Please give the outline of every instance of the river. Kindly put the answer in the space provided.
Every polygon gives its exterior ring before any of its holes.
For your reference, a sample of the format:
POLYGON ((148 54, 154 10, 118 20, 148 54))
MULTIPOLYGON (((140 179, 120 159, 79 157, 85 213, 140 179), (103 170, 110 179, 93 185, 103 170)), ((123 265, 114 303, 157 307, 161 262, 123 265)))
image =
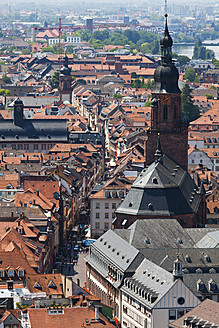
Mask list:
MULTIPOLYGON (((179 55, 185 55, 189 57, 190 58, 192 58, 193 52, 194 45, 189 46, 188 45, 184 46, 185 45, 180 46, 175 44, 173 46, 173 52, 177 53, 179 55)), ((213 50, 215 54, 215 58, 218 59, 219 59, 219 44, 217 45, 205 45, 207 48, 213 50)))

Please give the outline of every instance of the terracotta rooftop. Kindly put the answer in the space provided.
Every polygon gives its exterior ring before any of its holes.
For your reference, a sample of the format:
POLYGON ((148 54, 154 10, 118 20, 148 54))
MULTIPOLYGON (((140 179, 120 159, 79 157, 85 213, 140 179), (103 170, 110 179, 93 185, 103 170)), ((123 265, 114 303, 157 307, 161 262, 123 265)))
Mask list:
POLYGON ((169 324, 169 327, 178 328, 186 327, 184 325, 184 321, 186 318, 190 318, 194 316, 201 321, 208 321, 207 323, 213 325, 211 326, 218 325, 219 325, 219 303, 211 300, 206 298, 203 302, 189 312, 184 315, 179 319, 169 324))
POLYGON ((76 308, 75 307, 69 308, 60 309, 60 313, 58 313, 53 310, 45 309, 29 309, 28 311, 31 328, 37 328, 41 327, 46 328, 55 328, 53 327, 60 328, 77 328, 86 327, 86 321, 90 322, 89 323, 89 327, 98 328, 111 328, 115 327, 100 316, 100 320, 98 321, 95 320, 95 312, 91 308, 85 307, 80 307, 76 308))
POLYGON ((26 282, 28 290, 32 293, 43 292, 44 292, 48 295, 63 295, 62 284, 61 273, 56 273, 58 274, 32 274, 26 275, 26 282))

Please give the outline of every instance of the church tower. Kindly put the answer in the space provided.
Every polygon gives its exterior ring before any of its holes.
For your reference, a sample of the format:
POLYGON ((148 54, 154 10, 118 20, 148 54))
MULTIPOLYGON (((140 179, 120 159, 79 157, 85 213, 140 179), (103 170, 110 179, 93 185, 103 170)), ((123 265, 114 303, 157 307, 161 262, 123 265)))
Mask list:
POLYGON ((165 16, 165 27, 164 34, 160 41, 161 49, 161 58, 159 66, 156 69, 154 74, 155 86, 152 91, 151 112, 151 126, 148 132, 148 137, 145 144, 145 149, 146 165, 147 165, 153 162, 157 143, 157 136, 158 132, 160 135, 161 142, 164 153, 168 155, 185 169, 187 170, 188 154, 188 133, 187 120, 182 120, 181 107, 181 92, 178 86, 179 73, 172 60, 172 39, 168 31, 167 18, 167 13, 165 16))
POLYGON ((71 69, 68 65, 68 59, 67 55, 63 58, 64 60, 64 64, 60 71, 59 81, 60 81, 59 93, 60 95, 60 100, 64 102, 65 101, 69 101, 69 103, 72 103, 72 89, 71 82, 72 84, 71 69))
POLYGON ((21 127, 23 126, 24 116, 23 110, 24 106, 22 100, 18 98, 14 101, 13 115, 14 117, 14 125, 20 126, 21 127))

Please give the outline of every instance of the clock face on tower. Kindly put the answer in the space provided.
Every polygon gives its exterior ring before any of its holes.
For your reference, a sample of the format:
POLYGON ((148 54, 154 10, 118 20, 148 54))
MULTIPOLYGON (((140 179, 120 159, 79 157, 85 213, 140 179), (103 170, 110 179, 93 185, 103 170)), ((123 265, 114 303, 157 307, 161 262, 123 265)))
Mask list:
POLYGON ((163 95, 161 98, 161 103, 164 105, 169 105, 171 101, 170 96, 168 95, 163 95))
POLYGON ((19 112, 22 110, 22 107, 19 106, 15 109, 19 112))

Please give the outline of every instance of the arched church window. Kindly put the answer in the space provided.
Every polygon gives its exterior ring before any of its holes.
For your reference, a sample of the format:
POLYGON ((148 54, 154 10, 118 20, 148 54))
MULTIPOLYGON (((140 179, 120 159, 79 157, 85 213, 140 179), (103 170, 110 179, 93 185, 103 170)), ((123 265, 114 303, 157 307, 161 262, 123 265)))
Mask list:
POLYGON ((163 115, 163 119, 166 120, 167 120, 168 116, 168 109, 167 105, 164 105, 163 115))

